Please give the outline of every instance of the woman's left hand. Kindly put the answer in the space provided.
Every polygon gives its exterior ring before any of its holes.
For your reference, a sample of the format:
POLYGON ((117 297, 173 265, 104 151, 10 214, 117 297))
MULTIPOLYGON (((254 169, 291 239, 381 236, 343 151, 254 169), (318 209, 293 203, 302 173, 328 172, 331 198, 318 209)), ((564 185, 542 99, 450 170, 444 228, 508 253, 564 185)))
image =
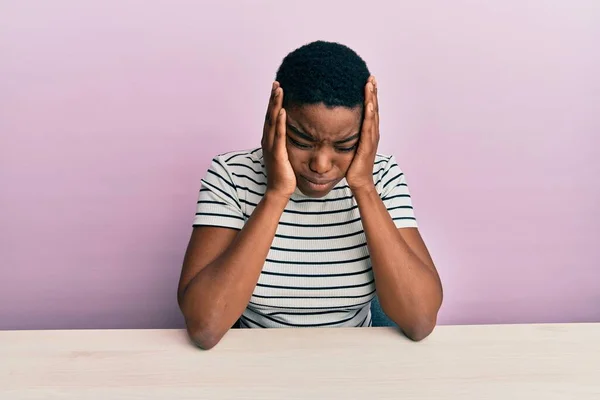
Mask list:
POLYGON ((355 193, 359 191, 368 191, 375 188, 373 177, 373 169, 379 141, 379 121, 377 91, 377 83, 374 76, 370 76, 365 87, 365 92, 364 115, 359 142, 355 155, 346 175, 346 179, 351 190, 355 193))

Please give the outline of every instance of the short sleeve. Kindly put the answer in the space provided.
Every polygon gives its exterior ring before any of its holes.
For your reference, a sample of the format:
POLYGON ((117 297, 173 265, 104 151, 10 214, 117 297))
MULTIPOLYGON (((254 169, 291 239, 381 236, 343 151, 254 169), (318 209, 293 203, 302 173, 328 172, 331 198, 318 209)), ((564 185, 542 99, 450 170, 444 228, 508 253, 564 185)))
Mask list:
POLYGON ((378 191, 384 203, 397 228, 418 227, 409 190, 404 173, 402 172, 397 163, 395 157, 391 156, 387 161, 380 164, 379 169, 376 175, 378 191))
POLYGON ((218 156, 213 159, 209 168, 205 176, 201 181, 201 187, 198 198, 196 212, 193 224, 194 227, 201 226, 214 226, 230 228, 241 230, 244 226, 245 220, 240 204, 236 188, 226 165, 222 158, 218 156))

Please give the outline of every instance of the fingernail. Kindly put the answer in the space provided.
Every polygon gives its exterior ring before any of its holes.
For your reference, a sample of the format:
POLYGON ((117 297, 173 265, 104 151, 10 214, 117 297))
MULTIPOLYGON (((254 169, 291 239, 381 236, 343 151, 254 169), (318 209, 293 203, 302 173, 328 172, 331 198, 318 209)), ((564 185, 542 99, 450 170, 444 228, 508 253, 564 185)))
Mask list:
POLYGON ((369 103, 368 108, 369 111, 372 112, 373 112, 374 108, 372 103, 369 103))
POLYGON ((284 112, 284 110, 282 107, 279 112, 279 116, 282 116, 284 112))
POLYGON ((272 86, 272 90, 275 90, 277 86, 277 82, 273 82, 272 86))
POLYGON ((374 86, 372 82, 371 81, 369 88, 372 93, 374 90, 374 86))
POLYGON ((277 89, 275 89, 274 97, 275 96, 276 98, 279 94, 281 92, 277 89))

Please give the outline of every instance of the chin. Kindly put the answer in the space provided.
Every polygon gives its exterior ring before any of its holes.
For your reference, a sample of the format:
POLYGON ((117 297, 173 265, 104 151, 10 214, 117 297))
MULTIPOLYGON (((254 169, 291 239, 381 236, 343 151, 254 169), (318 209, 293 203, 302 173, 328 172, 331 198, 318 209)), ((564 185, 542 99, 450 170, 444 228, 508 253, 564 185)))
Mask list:
POLYGON ((303 189, 299 187, 298 189, 306 196, 312 198, 321 198, 325 196, 329 193, 330 193, 330 190, 325 192, 314 192, 309 190, 303 189))

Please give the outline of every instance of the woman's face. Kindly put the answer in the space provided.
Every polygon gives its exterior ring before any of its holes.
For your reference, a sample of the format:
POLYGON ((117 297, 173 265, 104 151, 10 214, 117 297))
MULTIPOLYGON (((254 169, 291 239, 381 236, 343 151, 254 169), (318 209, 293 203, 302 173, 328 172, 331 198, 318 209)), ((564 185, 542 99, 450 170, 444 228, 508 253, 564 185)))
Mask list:
POLYGON ((343 107, 328 107, 322 104, 295 106, 287 108, 287 139, 286 143, 289 159, 296 176, 297 186, 304 195, 311 197, 323 197, 344 177, 353 159, 357 147, 362 120, 362 107, 349 108, 343 107))

